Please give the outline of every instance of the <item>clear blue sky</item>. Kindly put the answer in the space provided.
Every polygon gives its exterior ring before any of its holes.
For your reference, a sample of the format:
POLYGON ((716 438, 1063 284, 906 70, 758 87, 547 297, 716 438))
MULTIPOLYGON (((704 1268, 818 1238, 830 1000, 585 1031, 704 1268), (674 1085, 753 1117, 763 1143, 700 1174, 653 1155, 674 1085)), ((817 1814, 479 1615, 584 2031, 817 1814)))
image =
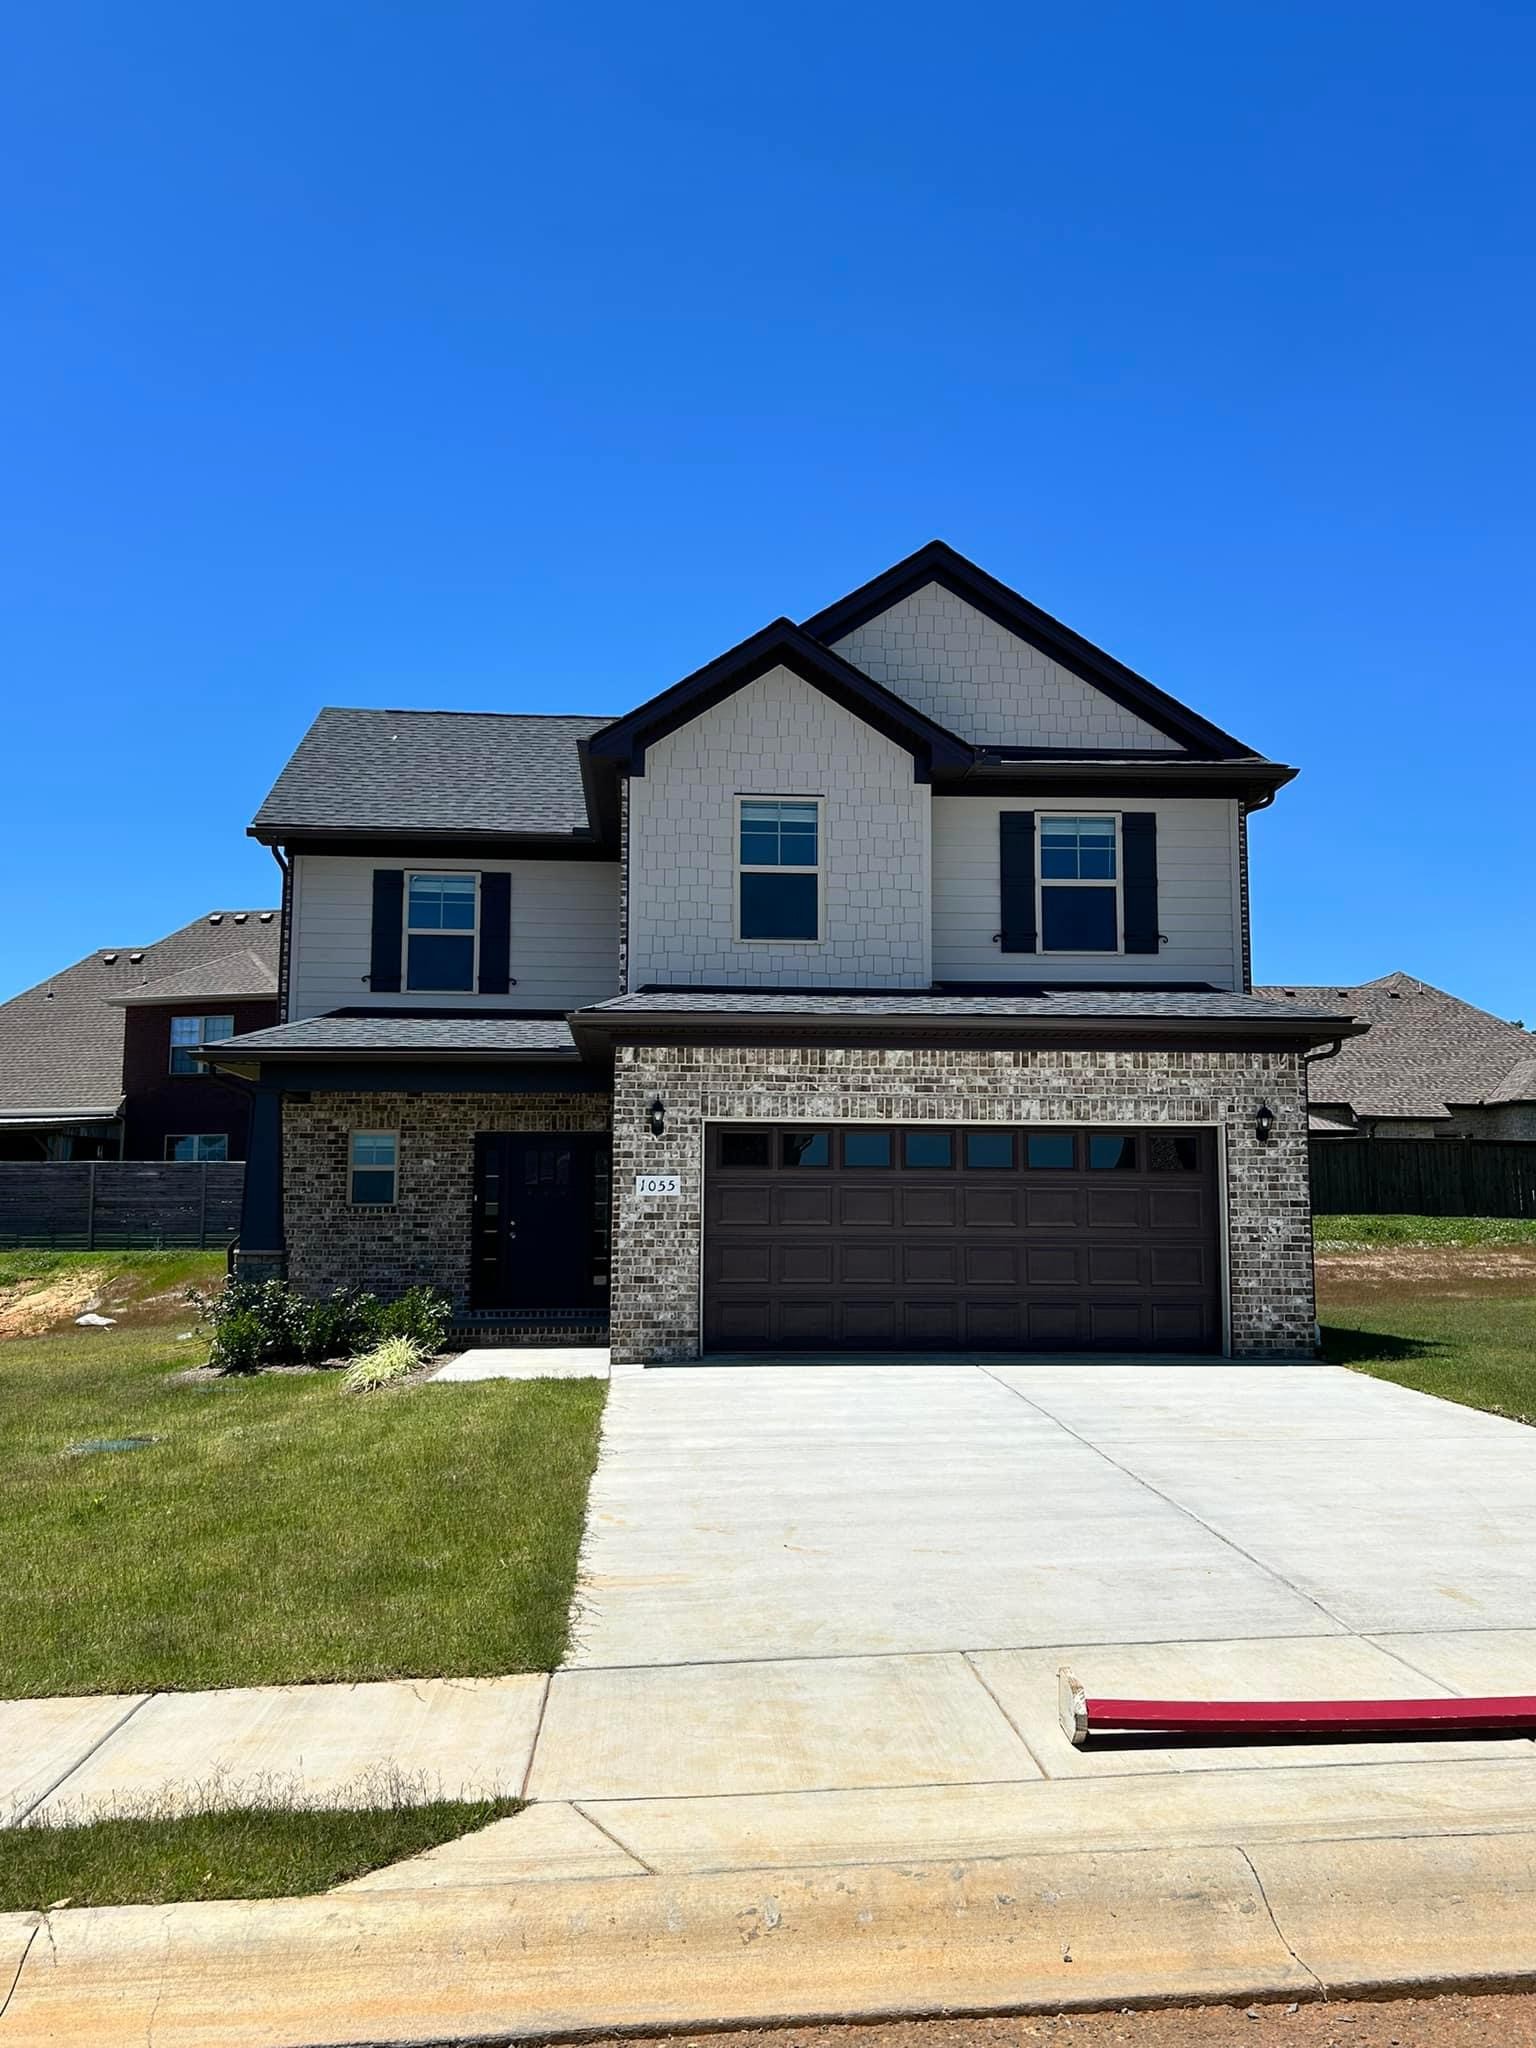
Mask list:
POLYGON ((320 703, 619 712, 781 613, 804 615, 936 534, 1303 777, 1253 828, 1259 978, 1352 981, 1401 966, 1501 1012, 1536 1021, 1532 868, 1533 87, 1536 16, 1523 5, 977 5, 515 6, 508 0, 269 0, 262 6, 56 1, 9 10, 0 98, 0 670, 6 693, 0 832, 13 898, 0 932, 0 994, 97 945, 144 941, 209 908, 275 901, 276 869, 242 829, 320 703))

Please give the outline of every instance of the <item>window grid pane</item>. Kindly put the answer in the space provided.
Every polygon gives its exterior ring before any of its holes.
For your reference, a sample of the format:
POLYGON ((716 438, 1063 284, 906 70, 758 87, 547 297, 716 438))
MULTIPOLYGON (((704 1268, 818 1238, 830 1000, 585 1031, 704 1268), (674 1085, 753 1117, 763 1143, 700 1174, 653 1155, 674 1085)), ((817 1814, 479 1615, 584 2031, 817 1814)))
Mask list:
POLYGON ((474 874, 457 875, 413 875, 410 880, 408 926, 409 930, 473 932, 475 923, 476 878, 474 874))
POLYGON ((740 807, 740 859, 743 866, 772 866, 815 867, 818 857, 818 829, 817 804, 813 801, 743 800, 740 807))

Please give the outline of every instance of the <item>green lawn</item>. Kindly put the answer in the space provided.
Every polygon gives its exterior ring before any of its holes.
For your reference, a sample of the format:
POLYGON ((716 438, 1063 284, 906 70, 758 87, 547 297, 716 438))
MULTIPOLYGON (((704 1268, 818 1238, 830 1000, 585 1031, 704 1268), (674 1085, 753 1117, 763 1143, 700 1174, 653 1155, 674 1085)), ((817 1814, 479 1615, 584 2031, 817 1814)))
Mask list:
POLYGON ((1423 1247, 1462 1248, 1513 1246, 1536 1246, 1536 1219, 1462 1218, 1385 1215, 1333 1215, 1314 1218, 1314 1239, 1319 1248, 1423 1247))
POLYGON ((518 1812, 521 1801, 503 1800, 384 1806, 352 1811, 243 1809, 173 1818, 114 1818, 85 1825, 7 1829, 0 1864, 0 1911, 160 1903, 204 1899, 262 1898, 321 1892, 518 1812))
POLYGON ((336 1372, 177 1382, 178 1372, 201 1361, 204 1344, 174 1342, 189 1313, 177 1306, 173 1322, 10 1340, 0 1352, 0 1697, 435 1675, 483 1675, 550 1668, 560 1661, 605 1387, 595 1381, 488 1382, 347 1395, 336 1372), (152 1437, 140 1450, 72 1456, 69 1447, 89 1438, 152 1437))
POLYGON ((1318 1297, 1325 1352, 1331 1362, 1528 1423, 1536 1423, 1536 1223, 1483 1219, 1369 1217, 1319 1219, 1318 1297), (1380 1230, 1373 1240, 1355 1229, 1362 1225, 1380 1230))

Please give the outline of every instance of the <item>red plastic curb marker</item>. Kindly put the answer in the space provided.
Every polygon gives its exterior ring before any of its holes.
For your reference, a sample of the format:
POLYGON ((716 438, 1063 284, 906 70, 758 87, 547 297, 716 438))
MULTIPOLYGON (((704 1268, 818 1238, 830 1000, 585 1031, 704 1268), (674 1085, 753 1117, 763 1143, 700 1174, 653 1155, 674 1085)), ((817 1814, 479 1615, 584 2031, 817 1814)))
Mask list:
POLYGON ((1170 1701, 1091 1697, 1065 1666, 1058 1673, 1061 1725, 1072 1744, 1082 1748, 1094 1734, 1156 1734, 1220 1739, 1355 1739, 1374 1735, 1495 1733, 1536 1735, 1536 1695, 1465 1698, 1305 1701, 1170 1701))

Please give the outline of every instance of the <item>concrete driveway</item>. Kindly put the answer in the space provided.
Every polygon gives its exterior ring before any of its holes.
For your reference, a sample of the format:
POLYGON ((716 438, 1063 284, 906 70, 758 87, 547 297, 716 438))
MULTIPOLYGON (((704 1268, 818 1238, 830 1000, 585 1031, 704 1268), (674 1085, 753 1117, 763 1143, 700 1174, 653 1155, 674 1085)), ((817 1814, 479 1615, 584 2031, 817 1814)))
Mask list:
POLYGON ((1057 1728, 1055 1671, 1069 1662, 1092 1692, 1220 1697, 1414 1696, 1536 1689, 1536 1431, 1327 1367, 958 1365, 686 1368, 615 1377, 592 1500, 575 1652, 551 1683, 528 1786, 652 1870, 683 1870, 1088 1848, 1520 1829, 1536 1826, 1536 1751, 1529 1740, 1075 1751, 1057 1728))

